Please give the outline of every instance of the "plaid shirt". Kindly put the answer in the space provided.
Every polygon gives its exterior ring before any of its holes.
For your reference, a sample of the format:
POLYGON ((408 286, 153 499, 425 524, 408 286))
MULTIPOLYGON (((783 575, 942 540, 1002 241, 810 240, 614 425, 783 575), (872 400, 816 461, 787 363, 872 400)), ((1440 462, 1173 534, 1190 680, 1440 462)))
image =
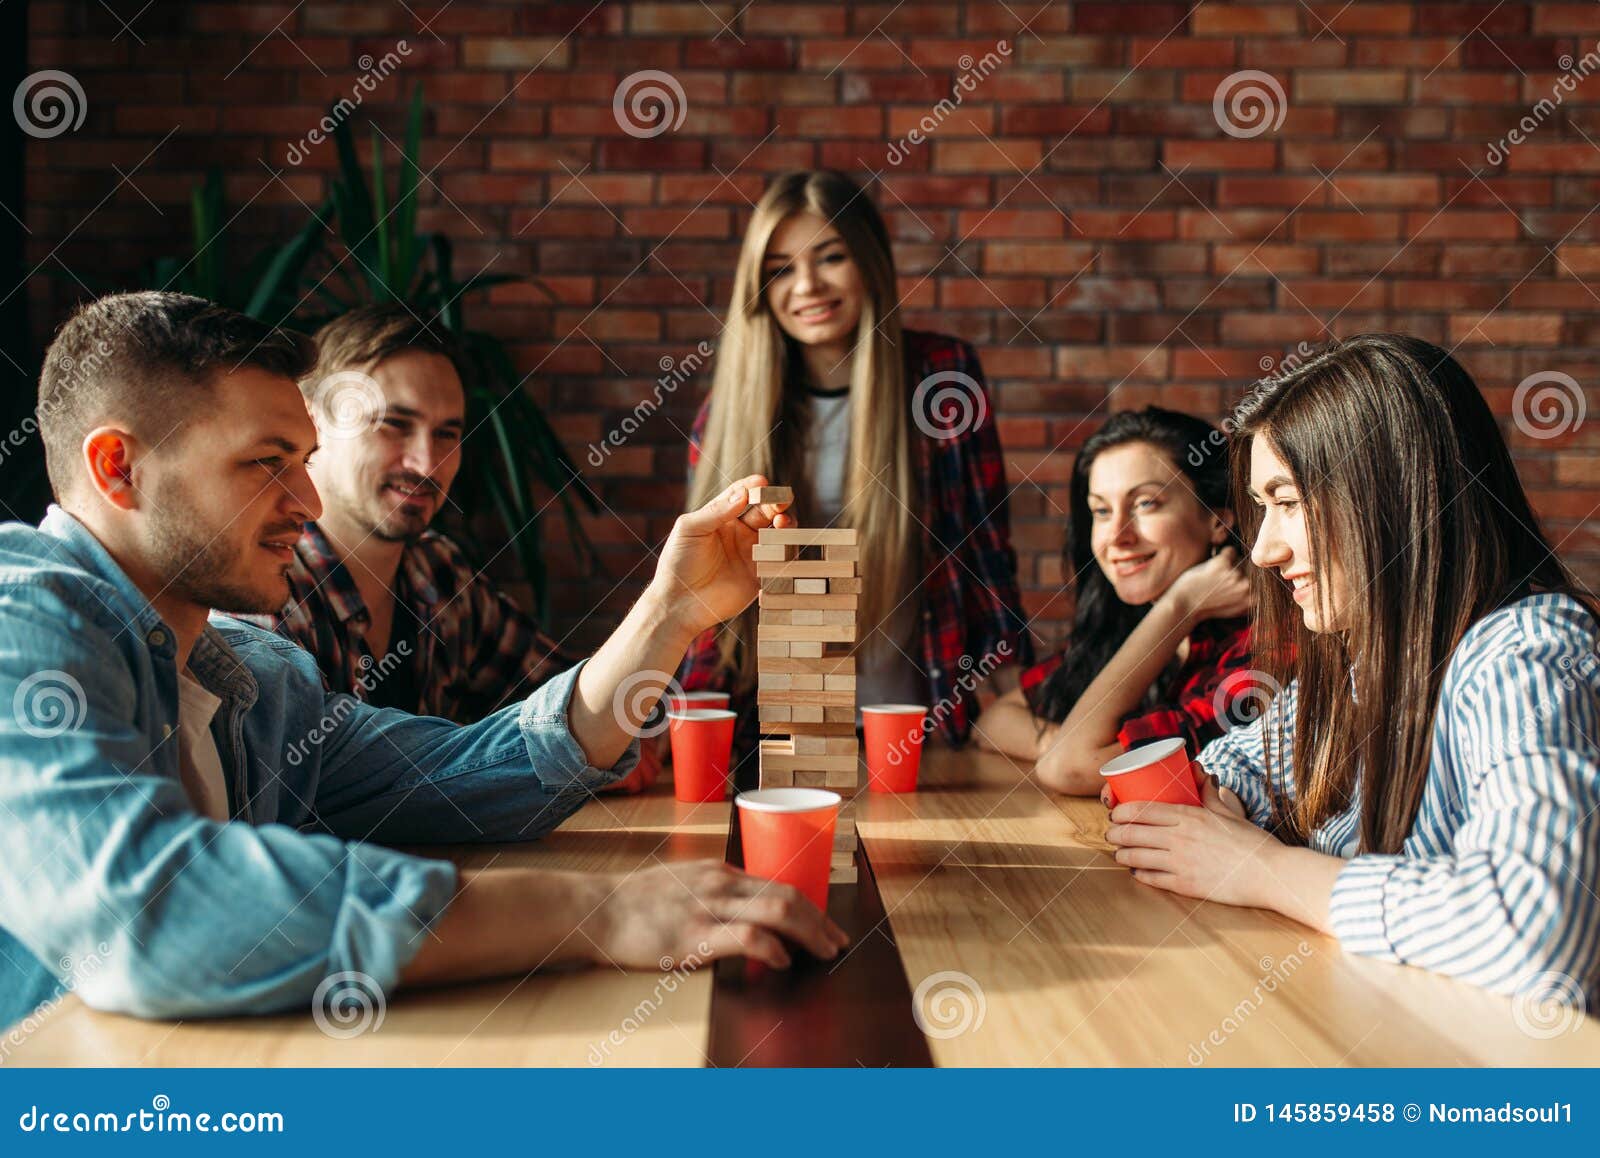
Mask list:
MULTIPOLYGON (((575 663, 511 601, 469 565, 459 548, 447 537, 429 530, 403 551, 394 595, 415 614, 420 624, 412 657, 420 696, 417 713, 469 724, 527 694, 548 678, 575 663)), ((278 632, 311 652, 332 688, 368 702, 376 671, 384 670, 365 641, 371 616, 350 573, 314 522, 304 525, 289 574, 290 600, 278 615, 235 616, 278 632)))
MULTIPOLYGON (((908 391, 934 374, 963 375, 976 385, 981 397, 981 420, 974 424, 954 407, 933 413, 923 405, 921 417, 937 437, 912 426, 914 463, 922 485, 915 516, 924 528, 923 558, 928 562, 921 592, 920 660, 929 682, 930 712, 947 743, 965 743, 979 706, 971 669, 1032 661, 1032 644, 1021 609, 1016 556, 1010 541, 1005 468, 994 414, 976 351, 964 340, 907 329, 902 334, 908 391)), ((678 675, 684 689, 730 689, 732 674, 719 668, 715 628, 702 635, 691 648, 678 675)), ((701 407, 692 431, 689 458, 691 471, 698 465, 709 402, 701 407)))
MULTIPOLYGON (((1219 710, 1236 724, 1253 717, 1260 702, 1251 668, 1249 619, 1203 620, 1189 637, 1190 647, 1188 657, 1159 695, 1162 702, 1153 707, 1142 707, 1124 718, 1117 738, 1125 750, 1168 738, 1182 737, 1189 743, 1191 756, 1228 729, 1218 717, 1219 710)), ((1019 682, 1030 707, 1039 714, 1042 685, 1064 660, 1065 650, 1023 672, 1019 682)))

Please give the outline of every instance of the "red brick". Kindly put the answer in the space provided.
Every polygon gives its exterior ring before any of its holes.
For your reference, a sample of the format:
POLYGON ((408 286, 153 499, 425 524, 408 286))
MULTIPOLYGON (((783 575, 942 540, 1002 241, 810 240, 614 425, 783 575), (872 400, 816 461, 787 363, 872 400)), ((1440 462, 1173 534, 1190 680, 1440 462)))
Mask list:
POLYGON ((1168 141, 1164 143, 1163 156, 1165 163, 1172 169, 1188 167, 1200 170, 1242 169, 1247 170, 1272 169, 1276 162, 1277 147, 1273 142, 1264 140, 1214 140, 1210 141, 1168 141))
POLYGON ((1561 316, 1535 314, 1517 315, 1500 312, 1482 316, 1456 315, 1449 319, 1450 340, 1466 345, 1509 344, 1554 346, 1561 340, 1561 316))
POLYGON ((1291 35, 1302 31, 1299 8, 1292 4, 1253 6, 1224 4, 1207 4, 1196 7, 1191 20, 1193 34, 1197 36, 1266 36, 1291 35))
POLYGON ((1293 100, 1298 101, 1343 104, 1401 104, 1407 99, 1407 77, 1404 72, 1339 70, 1335 71, 1308 70, 1300 72, 1294 77, 1293 100))

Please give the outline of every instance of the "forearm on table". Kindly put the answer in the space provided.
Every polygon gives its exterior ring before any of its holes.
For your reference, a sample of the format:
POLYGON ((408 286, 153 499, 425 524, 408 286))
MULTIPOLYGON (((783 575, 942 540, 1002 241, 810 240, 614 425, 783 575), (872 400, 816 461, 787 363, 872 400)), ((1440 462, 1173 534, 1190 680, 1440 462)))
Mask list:
POLYGON ((659 694, 678 667, 697 630, 685 625, 681 610, 670 607, 652 590, 647 590, 580 673, 568 712, 568 726, 592 767, 609 768, 621 757, 637 733, 638 718, 631 721, 635 729, 630 730, 621 707, 639 708, 652 692, 659 694), (617 704, 617 690, 628 681, 623 704, 617 704))
POLYGON ((1025 703, 1003 696, 985 709, 975 724, 975 729, 989 746, 1001 753, 1018 759, 1033 760, 1036 754, 1041 727, 1047 726, 1036 717, 1025 703))
POLYGON ((420 935, 423 944, 399 978, 403 987, 443 983, 530 972, 541 967, 596 959, 595 945, 579 930, 601 905, 616 882, 606 876, 569 874, 525 869, 496 869, 462 873, 456 894, 432 928, 420 935))
POLYGON ((1071 747, 1098 750, 1114 743, 1124 720, 1138 707, 1146 693, 1176 653, 1191 628, 1188 614, 1172 603, 1158 600, 1076 702, 1061 726, 1061 740, 1071 747))
POLYGON ((1324 933, 1332 933, 1330 902, 1335 883, 1348 862, 1342 858, 1321 853, 1302 847, 1273 843, 1266 846, 1260 884, 1262 892, 1259 907, 1271 909, 1324 933))

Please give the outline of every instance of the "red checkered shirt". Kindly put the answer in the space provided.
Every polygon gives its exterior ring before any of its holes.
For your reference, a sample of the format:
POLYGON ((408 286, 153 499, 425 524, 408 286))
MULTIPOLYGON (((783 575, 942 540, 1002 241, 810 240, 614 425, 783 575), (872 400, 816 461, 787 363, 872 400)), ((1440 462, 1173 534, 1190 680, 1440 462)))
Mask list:
MULTIPOLYGON (((394 592, 420 621, 413 658, 419 697, 417 712, 468 724, 528 694, 544 680, 575 663, 520 608, 469 565, 456 543, 430 530, 404 549, 394 592)), ((304 525, 289 574, 290 600, 278 615, 239 616, 295 641, 314 655, 331 688, 367 701, 375 672, 383 670, 364 637, 371 618, 352 576, 314 522, 304 525)))
MULTIPOLYGON (((933 333, 905 329, 902 334, 907 392, 936 374, 961 375, 974 384, 982 403, 971 410, 922 406, 931 435, 912 424, 914 461, 922 486, 915 513, 924 531, 920 662, 929 683, 931 715, 947 743, 965 743, 978 710, 974 667, 986 672, 1007 662, 1029 664, 1033 653, 1018 589, 1016 556, 1010 541, 1005 467, 994 414, 976 350, 965 341, 933 333)), ((733 675, 719 666, 714 629, 702 635, 691 648, 678 676, 685 689, 730 689, 733 675)), ((703 404, 692 429, 689 460, 691 470, 697 466, 709 406, 703 404)), ((961 382, 947 376, 933 385, 930 398, 936 398, 941 385, 961 382)), ((749 712, 734 704, 743 719, 755 716, 752 701, 749 712)))
MULTIPOLYGON (((1187 659, 1159 694, 1161 702, 1152 707, 1142 707, 1124 718, 1116 738, 1126 750, 1163 739, 1184 737, 1195 755, 1207 743, 1226 732, 1228 720, 1237 725, 1252 716, 1257 700, 1251 693, 1257 683, 1251 673, 1249 619, 1204 620, 1189 636, 1190 649, 1187 659)), ((1042 685, 1064 660, 1065 650, 1021 673, 1020 686, 1031 708, 1039 714, 1042 685)))

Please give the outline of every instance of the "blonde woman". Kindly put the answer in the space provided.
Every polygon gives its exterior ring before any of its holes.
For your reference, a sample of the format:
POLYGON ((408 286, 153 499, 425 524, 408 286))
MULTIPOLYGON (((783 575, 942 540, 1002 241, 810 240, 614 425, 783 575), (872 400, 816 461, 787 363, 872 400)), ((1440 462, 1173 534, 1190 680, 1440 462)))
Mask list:
MULTIPOLYGON (((909 702, 929 705, 932 725, 951 744, 966 741, 978 706, 975 688, 987 677, 1003 688, 1014 683, 1015 664, 1031 660, 1010 540, 1003 458, 980 365, 973 347, 955 338, 901 328, 894 263, 884 222, 866 192, 842 173, 818 171, 785 174, 764 193, 745 234, 711 391, 690 435, 691 509, 738 477, 757 471, 795 490, 794 514, 801 526, 848 525, 861 534, 857 702, 909 702)), ((755 687, 755 607, 698 640, 680 672, 685 688, 714 687, 747 697, 755 687)))

